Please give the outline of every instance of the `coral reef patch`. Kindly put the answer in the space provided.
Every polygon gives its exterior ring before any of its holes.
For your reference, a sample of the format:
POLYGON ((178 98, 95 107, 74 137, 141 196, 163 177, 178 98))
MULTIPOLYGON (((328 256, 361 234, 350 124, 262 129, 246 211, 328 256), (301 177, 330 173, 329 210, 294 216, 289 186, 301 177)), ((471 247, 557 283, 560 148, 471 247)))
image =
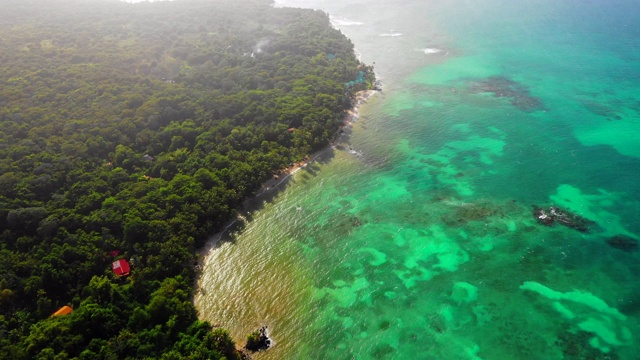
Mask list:
POLYGON ((639 244, 640 244, 638 240, 628 236, 622 235, 616 235, 606 239, 605 242, 612 247, 628 252, 635 251, 639 248, 639 244))
POLYGON ((523 111, 533 111, 543 109, 543 104, 539 99, 531 95, 527 87, 515 81, 503 76, 493 76, 482 79, 469 81, 469 91, 472 93, 490 93, 497 97, 509 97, 512 105, 523 111))

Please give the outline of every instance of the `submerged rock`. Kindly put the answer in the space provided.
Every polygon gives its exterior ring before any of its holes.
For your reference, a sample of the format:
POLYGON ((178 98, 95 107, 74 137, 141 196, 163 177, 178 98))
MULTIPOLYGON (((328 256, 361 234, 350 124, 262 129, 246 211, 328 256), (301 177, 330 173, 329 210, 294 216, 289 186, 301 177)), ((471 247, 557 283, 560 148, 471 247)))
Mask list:
POLYGON ((546 209, 535 206, 533 206, 533 215, 540 224, 547 226, 551 226, 555 223, 558 223, 564 226, 575 229, 582 232, 586 232, 596 224, 593 221, 588 219, 553 206, 546 209))
POLYGON ((538 222, 539 223, 544 225, 549 226, 553 225, 554 221, 554 220, 553 216, 552 216, 543 209, 538 207, 534 206, 534 210, 533 212, 534 216, 538 222))
POLYGON ((638 240, 628 236, 620 235, 616 235, 605 240, 607 244, 608 244, 612 247, 629 252, 634 251, 638 249, 640 244, 638 240))

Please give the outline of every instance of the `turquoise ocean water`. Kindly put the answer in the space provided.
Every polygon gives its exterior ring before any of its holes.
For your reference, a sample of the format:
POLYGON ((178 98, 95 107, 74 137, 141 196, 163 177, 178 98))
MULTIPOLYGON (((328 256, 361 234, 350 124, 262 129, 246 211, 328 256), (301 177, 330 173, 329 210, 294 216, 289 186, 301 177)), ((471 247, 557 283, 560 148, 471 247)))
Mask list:
POLYGON ((502 0, 364 1, 284 0, 277 5, 316 8, 329 12, 335 25, 351 38, 363 61, 374 64, 384 88, 360 108, 358 120, 337 145, 294 176, 278 193, 258 198, 242 229, 221 235, 207 254, 195 301, 202 318, 228 328, 239 343, 262 324, 268 326, 276 345, 255 359, 637 359, 640 352, 640 250, 632 246, 640 237, 640 5, 637 1, 598 1, 502 0), (587 233, 559 225, 548 227, 536 223, 531 206, 548 207, 554 205, 593 221, 587 233), (626 250, 610 246, 606 240, 622 235, 630 244, 626 250))

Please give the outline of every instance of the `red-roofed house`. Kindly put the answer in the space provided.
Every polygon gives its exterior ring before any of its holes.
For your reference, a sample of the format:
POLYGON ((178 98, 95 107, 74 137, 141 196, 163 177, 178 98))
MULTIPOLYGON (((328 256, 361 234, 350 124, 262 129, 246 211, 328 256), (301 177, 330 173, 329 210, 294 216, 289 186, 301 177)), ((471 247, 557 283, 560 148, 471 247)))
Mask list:
POLYGON ((125 276, 129 275, 130 270, 130 266, 128 262, 124 259, 120 259, 112 263, 112 268, 116 276, 125 276))

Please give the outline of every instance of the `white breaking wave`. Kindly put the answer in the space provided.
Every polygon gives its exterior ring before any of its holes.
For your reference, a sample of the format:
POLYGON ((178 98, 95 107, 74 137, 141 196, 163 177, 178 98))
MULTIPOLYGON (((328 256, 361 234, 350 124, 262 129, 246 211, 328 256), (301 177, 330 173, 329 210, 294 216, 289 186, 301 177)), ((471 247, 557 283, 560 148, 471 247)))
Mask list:
POLYGON ((356 49, 354 49, 354 54, 355 52, 356 58, 360 61, 362 61, 362 57, 360 52, 356 49))
POLYGON ((436 48, 426 48, 422 50, 425 54, 434 54, 443 52, 443 50, 436 48))
POLYGON ((391 32, 393 33, 385 33, 378 35, 381 37, 394 37, 403 36, 403 33, 395 32, 391 32))
POLYGON ((357 157, 361 157, 363 155, 361 151, 358 151, 351 149, 350 148, 349 153, 357 157))
POLYGON ((355 26, 362 25, 365 23, 361 22, 352 20, 342 17, 338 17, 330 16, 330 19, 333 24, 340 26, 355 26))

